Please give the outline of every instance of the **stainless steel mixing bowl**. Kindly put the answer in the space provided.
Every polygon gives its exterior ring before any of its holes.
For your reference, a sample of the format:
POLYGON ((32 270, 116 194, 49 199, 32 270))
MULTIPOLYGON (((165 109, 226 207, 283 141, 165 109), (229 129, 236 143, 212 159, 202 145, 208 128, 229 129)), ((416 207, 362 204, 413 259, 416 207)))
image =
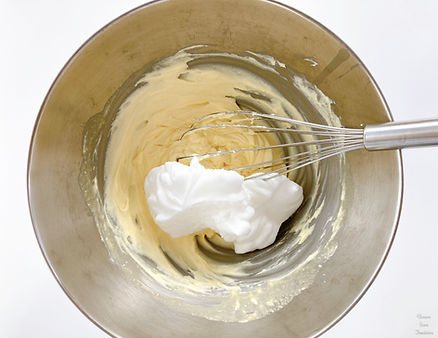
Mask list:
POLYGON ((391 120, 391 115, 377 86, 366 69, 354 53, 330 31, 298 11, 274 2, 258 0, 226 0, 216 1, 194 0, 169 0, 150 3, 131 11, 112 22, 86 42, 68 62, 51 87, 38 116, 30 149, 28 169, 28 189, 30 209, 36 234, 44 255, 55 276, 68 296, 91 320, 111 335, 127 337, 167 337, 171 336, 194 337, 299 337, 315 335, 325 331, 345 315, 369 287, 383 263, 394 236, 400 211, 402 191, 402 173, 400 152, 394 151, 379 153, 354 152, 347 155, 349 170, 348 195, 344 202, 346 211, 342 226, 337 235, 338 245, 336 252, 322 267, 314 283, 282 309, 264 318, 246 323, 228 323, 213 321, 179 312, 158 302, 139 286, 124 278, 122 270, 112 263, 85 202, 78 183, 84 125, 91 116, 103 110, 105 104, 117 89, 132 73, 185 47, 198 44, 211 44, 232 52, 247 50, 271 55, 304 75, 335 101, 334 109, 346 126, 352 127, 391 120), (318 66, 313 67, 310 58, 318 61, 318 66))

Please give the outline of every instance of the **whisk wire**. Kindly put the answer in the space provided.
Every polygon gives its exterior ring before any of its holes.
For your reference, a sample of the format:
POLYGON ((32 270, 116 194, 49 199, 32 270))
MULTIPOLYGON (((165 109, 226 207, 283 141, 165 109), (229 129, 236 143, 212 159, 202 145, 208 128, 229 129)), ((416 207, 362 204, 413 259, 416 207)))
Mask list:
MULTIPOLYGON (((231 170, 235 171, 239 171, 251 169, 258 169, 263 170, 267 169, 272 168, 279 165, 275 163, 281 162, 285 162, 293 160, 298 160, 293 164, 299 164, 303 163, 311 158, 317 158, 316 154, 320 157, 328 153, 328 151, 339 150, 339 145, 331 145, 329 146, 320 148, 306 151, 305 152, 297 153, 287 156, 263 162, 232 169, 231 170)), ((356 146, 360 149, 362 146, 360 141, 356 141, 345 142, 344 146, 347 147, 352 146, 356 146)))
MULTIPOLYGON (((255 125, 251 126, 247 125, 235 125, 237 124, 229 125, 226 124, 222 125, 206 125, 190 129, 183 133, 181 139, 189 134, 203 130, 212 129, 219 128, 217 129, 230 128, 235 128, 255 130, 255 132, 278 132, 293 133, 309 135, 318 136, 332 136, 336 133, 341 134, 341 131, 336 130, 330 131, 303 130, 299 129, 285 128, 272 127, 255 125)), ((360 135, 360 133, 354 133, 354 135, 360 135)))
POLYGON ((268 172, 263 172, 255 174, 245 178, 247 180, 257 178, 259 178, 270 175, 274 173, 278 175, 273 175, 266 178, 268 180, 275 177, 279 175, 283 175, 306 166, 322 160, 334 156, 339 155, 345 152, 349 151, 363 148, 363 146, 359 144, 353 144, 342 149, 333 149, 330 151, 321 153, 317 156, 307 158, 268 172))
POLYGON ((259 172, 244 179, 250 179, 264 177, 268 179, 285 174, 324 159, 341 154, 348 151, 359 149, 364 147, 364 129, 356 129, 321 125, 309 122, 295 120, 285 117, 275 115, 244 111, 236 112, 217 112, 205 115, 195 121, 189 129, 182 134, 181 139, 192 133, 219 128, 234 128, 250 130, 256 133, 263 132, 286 133, 290 133, 297 136, 304 135, 315 138, 310 140, 291 142, 259 147, 255 147, 231 150, 221 151, 203 154, 193 154, 177 158, 177 161, 196 157, 202 159, 219 156, 237 154, 242 152, 257 151, 262 151, 271 149, 286 148, 315 147, 314 148, 299 152, 295 152, 289 155, 262 162, 236 168, 229 169, 234 171, 255 170, 262 170, 273 169, 266 172, 259 172), (215 118, 228 115, 245 116, 237 122, 248 121, 252 123, 257 120, 271 120, 288 124, 289 127, 278 127, 262 125, 235 124, 237 119, 230 119, 226 125, 222 120, 219 124, 198 125, 211 118, 215 118), (275 168, 283 163, 286 163, 279 168, 275 168))
POLYGON ((178 157, 177 161, 188 159, 195 157, 201 159, 209 157, 224 156, 222 155, 236 154, 242 152, 258 151, 263 150, 267 150, 279 148, 292 147, 306 146, 319 145, 326 143, 331 144, 344 144, 349 141, 361 141, 361 138, 353 137, 341 138, 323 139, 308 141, 295 142, 289 143, 272 145, 268 146, 247 148, 225 151, 219 151, 210 153, 202 154, 193 154, 185 156, 178 157))
POLYGON ((196 125, 206 119, 217 116, 222 115, 245 115, 253 117, 258 117, 263 120, 264 119, 269 119, 288 123, 292 125, 309 127, 315 129, 321 129, 325 130, 338 131, 345 134, 347 132, 355 133, 359 134, 363 133, 363 130, 350 128, 338 127, 323 125, 318 124, 305 121, 296 120, 286 117, 275 115, 255 112, 249 111, 227 111, 225 112, 216 112, 205 115, 195 121, 189 129, 192 129, 196 125))

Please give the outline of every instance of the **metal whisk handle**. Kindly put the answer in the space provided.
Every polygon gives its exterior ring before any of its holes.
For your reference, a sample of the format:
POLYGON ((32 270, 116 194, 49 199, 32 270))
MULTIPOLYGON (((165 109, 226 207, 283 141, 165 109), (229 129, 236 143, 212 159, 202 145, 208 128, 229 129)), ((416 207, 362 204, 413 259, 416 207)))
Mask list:
POLYGON ((364 128, 364 145, 367 150, 375 150, 398 149, 410 147, 417 147, 438 145, 438 119, 431 120, 404 122, 391 122, 382 124, 368 125, 364 128))

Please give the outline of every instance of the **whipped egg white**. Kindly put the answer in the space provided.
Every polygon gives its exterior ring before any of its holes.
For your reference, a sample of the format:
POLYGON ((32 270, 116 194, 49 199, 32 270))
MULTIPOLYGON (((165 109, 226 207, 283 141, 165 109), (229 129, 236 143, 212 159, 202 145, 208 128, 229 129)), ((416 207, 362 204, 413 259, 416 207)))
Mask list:
POLYGON ((154 220, 160 227, 174 238, 188 235, 209 228, 216 232, 227 242, 233 242, 235 252, 240 254, 267 247, 274 242, 281 224, 294 212, 298 209, 303 199, 302 188, 285 176, 273 173, 259 177, 255 174, 247 180, 241 175, 234 171, 219 169, 206 169, 199 162, 198 158, 194 156, 189 166, 176 162, 167 162, 161 166, 152 169, 146 177, 144 187, 150 211, 154 220))

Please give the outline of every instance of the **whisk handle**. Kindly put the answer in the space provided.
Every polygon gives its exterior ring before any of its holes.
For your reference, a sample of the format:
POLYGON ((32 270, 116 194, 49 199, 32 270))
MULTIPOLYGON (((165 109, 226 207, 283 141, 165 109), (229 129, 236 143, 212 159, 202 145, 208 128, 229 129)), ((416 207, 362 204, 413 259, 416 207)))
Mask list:
POLYGON ((368 125, 364 128, 364 145, 367 150, 375 150, 398 149, 410 147, 417 147, 438 145, 438 119, 433 119, 431 120, 405 122, 391 122, 382 124, 368 125))

